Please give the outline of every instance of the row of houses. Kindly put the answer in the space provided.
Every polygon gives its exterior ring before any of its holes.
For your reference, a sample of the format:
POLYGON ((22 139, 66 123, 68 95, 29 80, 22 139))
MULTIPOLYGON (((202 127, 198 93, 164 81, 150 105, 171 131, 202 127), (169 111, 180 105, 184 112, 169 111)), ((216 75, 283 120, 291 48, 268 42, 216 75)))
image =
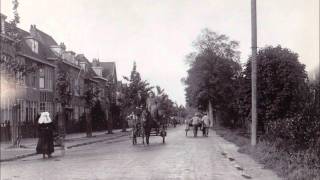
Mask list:
MULTIPOLYGON (((58 44, 54 38, 48 34, 38 29, 35 25, 31 25, 29 32, 16 27, 17 33, 20 42, 12 38, 11 24, 6 21, 6 16, 1 14, 1 63, 0 99, 0 108, 1 140, 8 140, 17 138, 17 136, 28 137, 32 137, 36 136, 36 125, 35 118, 42 112, 50 112, 52 118, 56 120, 57 116, 62 110, 62 104, 58 99, 59 93, 57 88, 60 76, 64 74, 68 85, 67 89, 70 96, 70 99, 67 105, 68 112, 66 117, 67 129, 70 132, 79 130, 79 125, 87 106, 84 96, 90 87, 93 91, 98 91, 98 97, 100 106, 104 113, 106 121, 112 119, 114 121, 118 120, 117 113, 112 111, 112 107, 115 106, 115 99, 117 80, 116 66, 115 62, 100 62, 99 59, 93 59, 91 63, 84 54, 79 54, 67 49, 63 42, 58 44), (23 67, 31 69, 21 72, 10 72, 12 69, 4 67, 3 62, 12 62, 24 65, 23 67)), ((119 124, 117 121, 112 124, 119 124)))

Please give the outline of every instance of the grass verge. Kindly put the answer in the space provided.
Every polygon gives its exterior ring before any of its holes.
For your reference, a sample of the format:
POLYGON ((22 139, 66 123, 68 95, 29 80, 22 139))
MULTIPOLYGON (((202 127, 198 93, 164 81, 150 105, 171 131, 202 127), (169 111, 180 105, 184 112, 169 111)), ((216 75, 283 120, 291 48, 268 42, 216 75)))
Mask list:
POLYGON ((264 167, 272 170, 275 172, 281 177, 288 180, 320 180, 320 163, 318 160, 320 155, 318 155, 311 150, 302 151, 298 152, 287 152, 283 149, 278 149, 276 145, 276 141, 272 142, 263 141, 259 141, 254 149, 250 144, 250 140, 248 134, 238 129, 234 129, 232 130, 220 127, 214 129, 216 133, 228 141, 236 144, 239 148, 239 153, 244 153, 249 155, 258 162, 264 165, 264 167))

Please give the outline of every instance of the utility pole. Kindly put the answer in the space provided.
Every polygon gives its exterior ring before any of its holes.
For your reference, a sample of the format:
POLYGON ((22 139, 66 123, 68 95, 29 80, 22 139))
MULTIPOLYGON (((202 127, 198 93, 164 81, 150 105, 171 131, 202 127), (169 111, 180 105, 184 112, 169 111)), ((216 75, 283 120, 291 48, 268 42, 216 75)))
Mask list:
POLYGON ((256 145, 257 133, 257 66, 256 62, 257 52, 257 27, 256 8, 256 0, 251 0, 251 15, 252 35, 252 70, 251 74, 252 96, 252 107, 251 114, 252 112, 251 118, 252 116, 251 135, 251 145, 254 146, 256 145))

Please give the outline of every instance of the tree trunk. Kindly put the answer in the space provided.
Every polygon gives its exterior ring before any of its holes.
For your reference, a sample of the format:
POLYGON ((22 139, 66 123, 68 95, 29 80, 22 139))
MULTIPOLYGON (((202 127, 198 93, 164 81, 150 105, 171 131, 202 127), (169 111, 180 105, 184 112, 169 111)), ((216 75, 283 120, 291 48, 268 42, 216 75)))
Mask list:
POLYGON ((62 112, 58 113, 58 128, 59 134, 61 137, 65 138, 66 134, 66 112, 65 107, 62 107, 62 112))
POLYGON ((16 143, 18 136, 18 118, 17 114, 18 112, 16 107, 14 105, 12 108, 12 118, 11 133, 12 131, 11 137, 11 141, 13 146, 17 145, 16 144, 16 143))
POLYGON ((210 123, 210 125, 212 128, 214 124, 212 123, 214 123, 213 118, 213 111, 211 101, 209 101, 208 106, 208 115, 210 123))
POLYGON ((221 112, 218 110, 216 110, 215 115, 215 123, 216 127, 219 127, 221 120, 221 112))
POLYGON ((90 110, 88 108, 85 113, 86 115, 86 131, 87 137, 92 137, 92 119, 90 114, 90 110))
POLYGON ((113 119, 111 115, 110 110, 109 112, 107 108, 106 112, 107 124, 108 134, 113 134, 112 130, 113 128, 113 122, 112 121, 113 119))
POLYGON ((126 132, 126 119, 122 113, 121 112, 120 119, 121 117, 122 127, 122 132, 126 132))

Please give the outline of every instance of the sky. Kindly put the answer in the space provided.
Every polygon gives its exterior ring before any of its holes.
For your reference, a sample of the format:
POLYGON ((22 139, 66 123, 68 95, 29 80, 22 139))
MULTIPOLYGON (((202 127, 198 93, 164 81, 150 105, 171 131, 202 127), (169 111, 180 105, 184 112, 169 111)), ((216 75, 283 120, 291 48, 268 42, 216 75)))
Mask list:
MULTIPOLYGON (((20 28, 29 30, 31 24, 35 24, 37 28, 52 36, 58 43, 64 42, 68 50, 72 50, 78 54, 83 54, 89 59, 98 58, 102 61, 116 61, 118 79, 122 80, 122 76, 129 76, 134 60, 137 64, 137 68, 143 79, 149 81, 151 85, 158 85, 165 89, 170 98, 180 104, 185 105, 185 97, 184 86, 181 82, 181 78, 186 77, 188 66, 185 62, 186 55, 193 51, 192 43, 197 37, 203 28, 207 28, 218 33, 227 35, 233 40, 240 41, 241 62, 245 64, 251 52, 251 27, 250 0, 53 0, 19 0, 20 4, 18 10, 21 19, 20 28)), ((257 0, 258 42, 258 47, 264 47, 268 45, 280 45, 298 53, 300 62, 306 65, 306 71, 313 71, 319 64, 319 0, 257 0)), ((12 17, 12 0, 1 0, 1 13, 8 16, 9 21, 12 17)))

